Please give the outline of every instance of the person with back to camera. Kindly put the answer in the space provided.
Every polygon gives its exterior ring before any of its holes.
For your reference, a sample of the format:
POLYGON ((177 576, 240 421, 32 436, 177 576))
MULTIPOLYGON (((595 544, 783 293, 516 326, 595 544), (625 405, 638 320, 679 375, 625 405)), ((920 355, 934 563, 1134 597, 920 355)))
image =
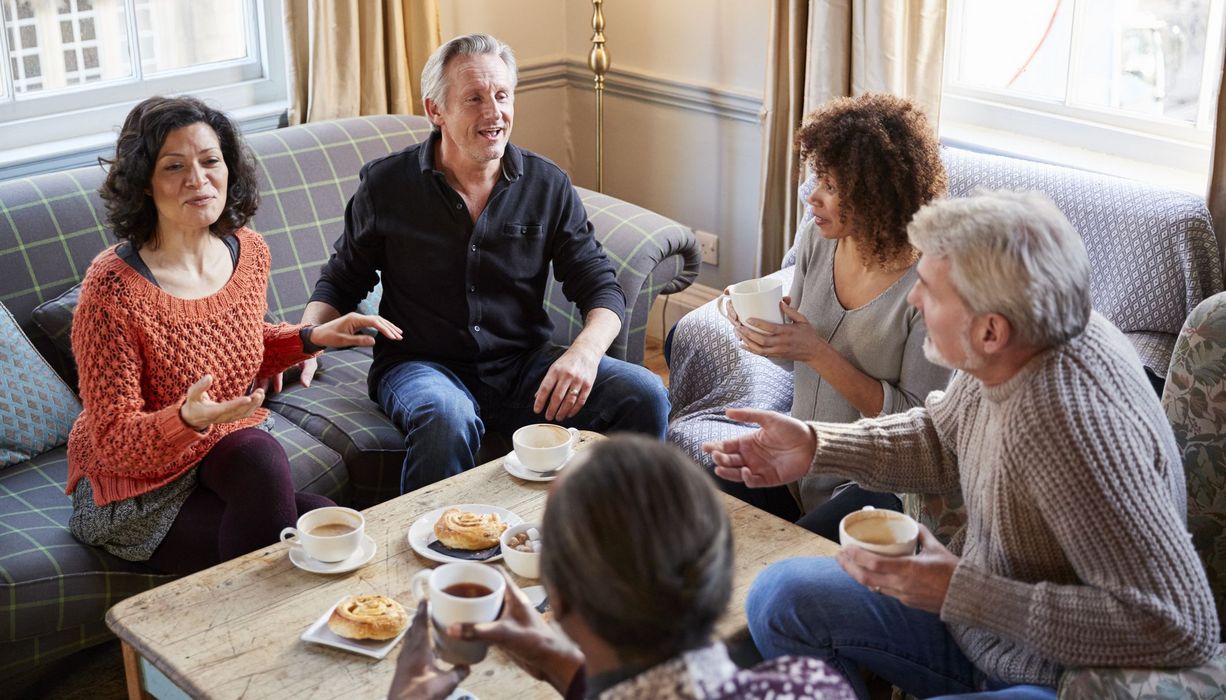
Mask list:
MULTIPOLYGON (((802 156, 815 172, 816 186, 806 200, 815 216, 798 234, 801 240, 790 293, 780 306, 787 324, 738 318, 729 305, 729 316, 746 351, 789 363, 795 372, 791 416, 804 420, 851 423, 857 419, 902 412, 921 404, 929 392, 946 387, 951 371, 927 360, 922 349, 927 334, 923 317, 906 302, 907 293, 916 280, 917 251, 907 240, 906 228, 916 211, 945 192, 947 182, 937 139, 921 110, 911 101, 884 93, 834 99, 811 114, 795 136, 802 156)), ((840 476, 814 475, 782 488, 751 490, 738 483, 718 480, 722 490, 835 541, 843 515, 867 505, 901 511, 901 500, 892 493, 868 491, 840 476)))
POLYGON ((68 441, 68 492, 74 497, 69 529, 78 540, 168 573, 189 573, 275 542, 282 527, 293 525, 301 512, 334 504, 326 497, 294 491, 286 452, 263 426, 269 421, 261 388, 247 393, 256 382, 304 359, 306 346, 370 345, 374 340, 356 332, 370 326, 389 337, 399 337, 399 330, 380 317, 351 314, 315 327, 264 322, 270 254, 260 235, 245 227, 259 204, 254 162, 231 119, 197 99, 152 97, 138 104, 126 117, 102 190, 112 231, 121 242, 97 255, 85 274, 71 332, 83 408, 68 441))
MULTIPOLYGON (((727 607, 732 590, 732 531, 725 509, 709 478, 676 448, 636 436, 621 436, 593 445, 580 465, 563 473, 547 501, 542 529, 541 577, 562 636, 536 611, 509 578, 502 616, 493 623, 453 626, 447 633, 464 638, 485 640, 500 647, 514 662, 534 677, 546 681, 566 698, 714 699, 791 697, 796 700, 852 698, 847 682, 823 663, 808 658, 782 658, 740 671, 714 636, 715 624, 727 607)), ((428 637, 427 606, 423 600, 404 642, 389 698, 444 699, 469 672, 464 666, 444 671, 436 666, 428 637)))

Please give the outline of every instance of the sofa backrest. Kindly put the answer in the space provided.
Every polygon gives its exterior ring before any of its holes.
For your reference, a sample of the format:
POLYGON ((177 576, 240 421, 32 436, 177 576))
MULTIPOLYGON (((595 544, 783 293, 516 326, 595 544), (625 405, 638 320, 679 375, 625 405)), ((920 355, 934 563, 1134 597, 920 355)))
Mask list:
MULTIPOLYGON (((1081 234, 1086 246, 1091 266, 1091 295, 1094 308, 1125 332, 1146 364, 1158 377, 1165 376, 1176 337, 1186 317, 1199 302, 1223 289, 1222 252, 1203 198, 1184 192, 1082 170, 945 146, 941 151, 949 178, 949 197, 969 196, 977 190, 1037 190, 1049 196, 1081 234)), ((811 178, 800 186, 801 201, 813 187, 811 178)), ((785 257, 784 266, 795 263, 795 244, 785 257)), ((812 216, 806 209, 803 221, 812 216)))

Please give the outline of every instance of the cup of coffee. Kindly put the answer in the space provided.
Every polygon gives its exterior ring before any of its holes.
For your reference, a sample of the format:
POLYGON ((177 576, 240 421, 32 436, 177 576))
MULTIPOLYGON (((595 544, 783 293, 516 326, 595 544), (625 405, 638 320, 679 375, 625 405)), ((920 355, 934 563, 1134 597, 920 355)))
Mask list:
POLYGON ((855 545, 884 556, 907 556, 915 553, 919 532, 918 522, 905 514, 890 510, 878 510, 869 505, 861 510, 849 514, 842 519, 839 526, 840 545, 844 546, 855 545))
POLYGON ((577 429, 551 424, 541 423, 522 427, 513 433, 512 438, 516 458, 527 469, 541 474, 558 469, 572 456, 581 434, 577 429))
POLYGON ((458 665, 470 665, 480 662, 486 655, 488 644, 481 641, 467 641, 445 634, 448 627, 454 624, 491 622, 497 618, 502 608, 505 591, 505 579, 495 568, 478 563, 461 562, 444 564, 432 570, 419 571, 412 579, 411 590, 419 601, 424 595, 429 601, 429 612, 435 645, 442 660, 458 665))
POLYGON ((779 307, 783 294, 782 281, 777 279, 761 278, 741 282, 730 287, 728 294, 720 297, 717 306, 720 313, 728 319, 727 303, 731 303, 741 323, 752 326, 748 320, 755 318, 779 324, 785 323, 779 307))
POLYGON ((291 547, 301 547, 307 556, 321 562, 336 562, 344 560, 357 551, 362 541, 365 522, 362 513, 349 508, 333 506, 309 511, 298 518, 296 527, 285 527, 280 534, 280 541, 292 540, 291 547))

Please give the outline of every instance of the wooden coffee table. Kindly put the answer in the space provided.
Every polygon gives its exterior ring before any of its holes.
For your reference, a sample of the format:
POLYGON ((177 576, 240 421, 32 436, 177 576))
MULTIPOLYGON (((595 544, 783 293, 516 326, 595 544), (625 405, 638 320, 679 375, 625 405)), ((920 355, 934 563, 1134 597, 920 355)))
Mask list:
MULTIPOLYGON (((414 610, 409 581, 418 570, 436 565, 413 552, 405 536, 414 520, 439 507, 463 503, 484 503, 509 509, 529 521, 540 521, 548 485, 510 477, 497 459, 469 471, 366 510, 366 530, 379 546, 373 561, 349 574, 326 576, 300 570, 289 562, 286 543, 279 543, 129 598, 109 609, 107 623, 122 640, 130 698, 148 697, 145 689, 167 680, 192 697, 232 698, 385 697, 392 678, 399 645, 384 659, 377 660, 299 640, 299 635, 343 595, 373 593, 388 595, 414 610)), ((735 538, 734 590, 728 610, 717 628, 725 640, 746 635, 744 604, 750 583, 767 564, 790 557, 834 554, 836 544, 728 496, 724 498, 735 538)), ((553 689, 516 668, 502 652, 493 647, 485 661, 474 667, 462 686, 483 700, 502 698, 557 698, 553 689)), ((584 433, 581 448, 602 437, 595 433, 584 433)), ((158 696, 177 691, 163 686, 158 696)), ((524 586, 538 581, 518 580, 524 586)))

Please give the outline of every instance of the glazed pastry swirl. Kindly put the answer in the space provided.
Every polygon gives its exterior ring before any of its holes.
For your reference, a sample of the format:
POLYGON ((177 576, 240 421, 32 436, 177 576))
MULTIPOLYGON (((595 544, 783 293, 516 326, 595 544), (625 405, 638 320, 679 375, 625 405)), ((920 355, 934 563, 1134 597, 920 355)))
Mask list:
POLYGON ((391 598, 380 595, 358 595, 347 597, 336 606, 327 624, 334 633, 347 638, 384 640, 394 638, 409 624, 408 616, 401 604, 391 598))
POLYGON ((500 535, 508 527, 497 514, 480 514, 462 511, 456 508, 450 508, 444 512, 434 526, 434 532, 442 544, 450 548, 472 551, 486 549, 498 544, 500 535))

